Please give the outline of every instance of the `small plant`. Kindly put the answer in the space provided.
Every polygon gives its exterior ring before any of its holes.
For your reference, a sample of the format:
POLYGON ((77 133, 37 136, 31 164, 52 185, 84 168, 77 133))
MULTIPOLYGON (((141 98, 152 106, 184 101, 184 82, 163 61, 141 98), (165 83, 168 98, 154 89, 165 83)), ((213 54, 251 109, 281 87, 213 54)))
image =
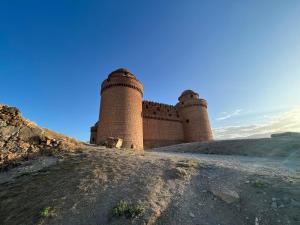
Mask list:
POLYGON ((44 217, 49 217, 51 214, 51 207, 45 207, 41 212, 41 216, 44 217))
POLYGON ((117 216, 119 217, 124 216, 128 219, 132 219, 137 217, 141 215, 144 211, 144 209, 141 205, 137 204, 137 205, 127 203, 126 201, 122 200, 112 209, 112 214, 113 216, 117 216))
POLYGON ((255 182, 254 180, 253 186, 257 188, 264 188, 266 185, 263 181, 257 180, 255 182))

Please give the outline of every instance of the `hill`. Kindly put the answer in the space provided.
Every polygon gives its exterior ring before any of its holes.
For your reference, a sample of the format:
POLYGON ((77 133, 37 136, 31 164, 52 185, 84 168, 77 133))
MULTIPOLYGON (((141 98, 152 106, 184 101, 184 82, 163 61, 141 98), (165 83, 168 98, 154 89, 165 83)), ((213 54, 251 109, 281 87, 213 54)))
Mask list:
POLYGON ((12 166, 16 165, 19 161, 43 154, 53 154, 58 151, 73 151, 80 147, 81 143, 74 139, 60 134, 45 128, 40 127, 34 123, 22 117, 21 112, 16 108, 1 104, 0 105, 0 169, 4 170, 12 166))

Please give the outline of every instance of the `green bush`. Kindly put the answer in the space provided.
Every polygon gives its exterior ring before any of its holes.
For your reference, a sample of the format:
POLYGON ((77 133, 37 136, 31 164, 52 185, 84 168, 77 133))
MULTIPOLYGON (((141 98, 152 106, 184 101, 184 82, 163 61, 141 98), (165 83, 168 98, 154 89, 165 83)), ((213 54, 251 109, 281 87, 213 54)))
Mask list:
POLYGON ((51 212, 51 207, 45 207, 41 212, 41 216, 44 217, 49 217, 51 213, 50 210, 51 212))
POLYGON ((264 182, 260 180, 257 180, 253 182, 253 186, 257 188, 264 188, 266 186, 266 182, 265 184, 264 182))
POLYGON ((112 210, 112 215, 120 217, 120 216, 124 216, 129 219, 131 219, 135 218, 139 216, 144 212, 144 208, 140 205, 138 204, 136 205, 127 203, 126 201, 121 200, 112 210))

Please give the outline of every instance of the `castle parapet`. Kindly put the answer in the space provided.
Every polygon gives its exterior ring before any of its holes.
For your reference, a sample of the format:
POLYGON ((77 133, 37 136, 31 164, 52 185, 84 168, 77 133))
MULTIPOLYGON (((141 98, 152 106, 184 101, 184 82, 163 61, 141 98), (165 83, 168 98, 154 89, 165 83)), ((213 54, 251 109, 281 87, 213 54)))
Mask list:
POLYGON ((146 118, 150 118, 160 120, 176 121, 181 122, 181 120, 179 114, 179 113, 176 107, 172 105, 165 104, 149 101, 143 101, 143 117, 146 118))

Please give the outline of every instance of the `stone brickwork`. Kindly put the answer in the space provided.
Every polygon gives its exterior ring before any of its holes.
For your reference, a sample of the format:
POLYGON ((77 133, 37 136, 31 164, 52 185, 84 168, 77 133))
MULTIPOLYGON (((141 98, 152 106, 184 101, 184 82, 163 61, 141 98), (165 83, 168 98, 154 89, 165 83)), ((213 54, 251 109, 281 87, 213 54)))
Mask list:
POLYGON ((143 101, 143 132, 144 144, 146 148, 155 147, 168 145, 185 142, 184 141, 183 129, 180 116, 178 111, 175 106, 164 104, 148 101, 143 101))
POLYGON ((106 80, 103 81, 101 88, 101 94, 100 115, 97 127, 96 143, 100 144, 109 137, 117 137, 123 139, 123 147, 135 149, 143 149, 143 132, 142 109, 143 85, 128 71, 124 69, 120 69, 111 73, 106 80))
POLYGON ((123 138, 123 147, 127 148, 138 149, 148 148, 168 145, 186 142, 205 141, 209 141, 213 138, 207 111, 207 104, 204 99, 200 99, 198 94, 190 90, 184 91, 179 98, 179 102, 176 106, 148 101, 143 101, 143 86, 132 73, 125 69, 118 69, 110 74, 106 80, 104 80, 101 86, 101 96, 99 120, 91 129, 90 142, 94 144, 103 144, 108 137, 123 138))

